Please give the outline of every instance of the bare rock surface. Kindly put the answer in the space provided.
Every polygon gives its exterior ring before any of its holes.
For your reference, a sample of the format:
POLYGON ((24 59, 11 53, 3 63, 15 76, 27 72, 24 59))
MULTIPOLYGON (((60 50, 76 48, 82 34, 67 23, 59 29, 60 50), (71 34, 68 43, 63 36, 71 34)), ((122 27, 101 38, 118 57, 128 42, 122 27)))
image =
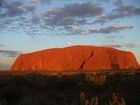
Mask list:
POLYGON ((81 71, 81 70, 85 71, 104 70, 110 70, 112 69, 112 65, 118 65, 120 69, 136 69, 140 66, 139 65, 135 57, 131 52, 123 51, 117 49, 104 47, 88 46, 82 46, 78 45, 80 46, 74 46, 62 48, 55 48, 39 51, 27 54, 23 54, 18 57, 14 63, 11 68, 12 71, 17 70, 26 71, 32 70, 39 71, 43 70, 50 71, 81 71))

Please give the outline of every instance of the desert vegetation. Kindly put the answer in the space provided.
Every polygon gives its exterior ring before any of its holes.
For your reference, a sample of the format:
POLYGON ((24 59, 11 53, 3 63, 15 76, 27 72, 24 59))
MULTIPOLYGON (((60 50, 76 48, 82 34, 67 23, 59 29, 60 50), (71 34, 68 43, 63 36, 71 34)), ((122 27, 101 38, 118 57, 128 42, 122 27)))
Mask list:
POLYGON ((1 71, 0 76, 0 105, 139 105, 140 101, 139 102, 140 93, 139 88, 140 90, 140 73, 138 72, 99 72, 73 73, 69 74, 65 73, 52 73, 52 75, 49 75, 49 73, 42 72, 40 73, 31 72, 27 73, 17 73, 7 72, 2 73, 1 71))
POLYGON ((108 102, 99 102, 99 101, 98 97, 92 97, 90 100, 86 98, 85 94, 82 92, 81 91, 80 97, 81 101, 81 105, 126 105, 126 103, 123 97, 118 97, 116 93, 112 93, 112 95, 108 102))

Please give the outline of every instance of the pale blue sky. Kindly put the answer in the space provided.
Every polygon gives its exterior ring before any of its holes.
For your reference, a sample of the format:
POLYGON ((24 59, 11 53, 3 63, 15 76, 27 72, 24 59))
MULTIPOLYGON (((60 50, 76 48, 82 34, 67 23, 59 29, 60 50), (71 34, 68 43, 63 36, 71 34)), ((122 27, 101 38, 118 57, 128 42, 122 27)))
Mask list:
POLYGON ((107 46, 112 47, 123 50, 132 51, 135 55, 140 64, 140 21, 140 0, 0 0, 0 69, 9 69, 12 64, 17 57, 22 53, 26 53, 55 47, 64 47, 74 45, 88 45, 107 46))

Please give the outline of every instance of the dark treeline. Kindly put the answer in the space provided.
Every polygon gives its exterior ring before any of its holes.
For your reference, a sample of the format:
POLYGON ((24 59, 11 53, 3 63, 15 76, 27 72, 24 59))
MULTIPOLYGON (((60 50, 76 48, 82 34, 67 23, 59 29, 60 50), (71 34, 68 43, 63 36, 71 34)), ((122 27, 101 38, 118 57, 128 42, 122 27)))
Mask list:
POLYGON ((109 73, 107 72, 99 73, 95 73, 89 72, 91 73, 79 73, 71 75, 65 75, 67 74, 62 75, 61 73, 57 75, 49 75, 41 73, 27 73, 21 74, 23 73, 16 75, 11 73, 3 74, 0 75, 0 105, 87 105, 94 105, 96 104, 86 104, 88 103, 83 104, 80 97, 81 93, 85 93, 86 99, 90 100, 94 97, 95 101, 98 97, 98 102, 96 105, 111 105, 110 101, 113 93, 114 94, 115 93, 120 99, 117 100, 121 100, 122 96, 125 101, 126 105, 139 105, 140 103, 140 73, 138 72, 113 72, 109 73))

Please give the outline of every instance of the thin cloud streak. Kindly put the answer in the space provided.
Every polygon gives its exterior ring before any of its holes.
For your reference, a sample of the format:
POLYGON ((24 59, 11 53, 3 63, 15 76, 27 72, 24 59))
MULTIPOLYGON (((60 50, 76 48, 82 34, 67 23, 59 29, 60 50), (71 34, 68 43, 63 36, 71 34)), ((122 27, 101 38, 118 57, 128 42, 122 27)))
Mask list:
POLYGON ((0 55, 7 57, 15 57, 21 54, 21 52, 20 51, 16 51, 6 50, 1 50, 0 48, 0 55))
POLYGON ((131 43, 125 43, 121 44, 112 44, 104 45, 102 46, 107 47, 120 48, 133 48, 137 47, 135 44, 131 43))
POLYGON ((101 28, 97 30, 98 29, 91 29, 90 28, 89 33, 97 33, 108 34, 116 32, 114 33, 116 33, 126 29, 132 29, 134 27, 132 26, 108 26, 110 27, 101 28))

